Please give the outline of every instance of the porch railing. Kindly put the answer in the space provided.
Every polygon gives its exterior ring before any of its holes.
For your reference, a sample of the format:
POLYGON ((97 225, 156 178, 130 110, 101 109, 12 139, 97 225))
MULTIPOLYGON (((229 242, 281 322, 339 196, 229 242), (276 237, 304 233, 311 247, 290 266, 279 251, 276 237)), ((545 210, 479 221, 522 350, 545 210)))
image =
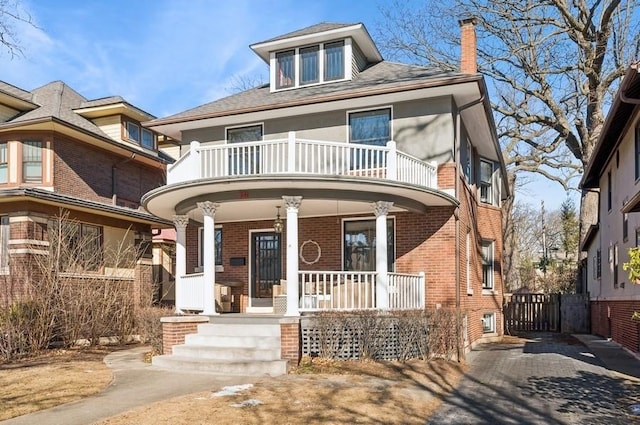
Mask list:
POLYGON ((201 146, 199 142, 192 142, 189 151, 168 169, 167 180, 168 184, 208 178, 222 178, 238 176, 301 174, 332 176, 352 176, 390 180, 420 186, 437 189, 437 168, 435 163, 428 163, 396 150, 396 142, 390 141, 384 146, 379 146, 303 139, 297 138, 294 132, 290 132, 288 138, 244 143, 227 143, 210 146, 201 146))
POLYGON ((388 283, 389 291, 389 308, 401 310, 412 309, 423 309, 425 304, 425 275, 423 271, 417 275, 411 274, 389 273, 389 279, 388 283))
POLYGON ((182 277, 179 285, 176 285, 176 300, 180 305, 175 306, 183 311, 188 310, 198 311, 204 310, 204 277, 203 273, 196 273, 194 274, 189 274, 182 277))

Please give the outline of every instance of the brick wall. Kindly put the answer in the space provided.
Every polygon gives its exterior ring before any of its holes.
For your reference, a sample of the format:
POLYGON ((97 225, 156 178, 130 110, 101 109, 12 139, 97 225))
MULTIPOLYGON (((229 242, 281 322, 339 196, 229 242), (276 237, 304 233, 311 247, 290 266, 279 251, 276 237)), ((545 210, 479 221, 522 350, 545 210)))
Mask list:
POLYGON ((611 338, 616 342, 634 352, 640 352, 640 321, 632 321, 631 317, 634 311, 640 311, 640 300, 626 300, 622 301, 591 301, 591 333, 607 338, 611 338))
POLYGON ((281 332, 281 358, 289 360, 291 365, 297 365, 299 362, 301 357, 300 328, 299 318, 292 318, 288 319, 282 319, 280 324, 281 332))
POLYGON ((184 344, 186 334, 196 334, 198 324, 209 322, 209 317, 195 316, 174 316, 161 318, 163 337, 163 354, 172 355, 172 346, 177 345, 184 344))
POLYGON ((162 185, 164 181, 162 168, 152 168, 134 160, 99 149, 84 143, 71 140, 58 135, 53 143, 54 155, 54 185, 57 192, 97 202, 111 203, 113 194, 113 179, 115 175, 116 194, 118 198, 129 202, 128 206, 137 207, 142 195, 150 190, 162 185))

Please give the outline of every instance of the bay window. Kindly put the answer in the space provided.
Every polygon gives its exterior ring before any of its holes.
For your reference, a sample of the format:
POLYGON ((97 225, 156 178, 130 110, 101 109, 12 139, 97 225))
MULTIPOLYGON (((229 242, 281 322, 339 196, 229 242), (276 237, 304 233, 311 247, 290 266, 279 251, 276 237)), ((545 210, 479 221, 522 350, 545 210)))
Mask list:
POLYGON ((23 182, 28 183, 42 183, 42 141, 36 141, 28 140, 22 142, 22 160, 23 182))
POLYGON ((8 142, 1 142, 0 145, 0 185, 8 182, 8 142))

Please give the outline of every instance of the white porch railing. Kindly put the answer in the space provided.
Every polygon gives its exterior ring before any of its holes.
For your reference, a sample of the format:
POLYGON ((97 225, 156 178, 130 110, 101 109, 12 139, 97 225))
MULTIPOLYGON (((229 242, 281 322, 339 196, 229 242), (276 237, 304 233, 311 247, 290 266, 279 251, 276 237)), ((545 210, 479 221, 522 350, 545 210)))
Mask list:
MULTIPOLYGON (((376 272, 315 271, 299 271, 300 297, 300 311, 335 310, 377 309, 375 296, 376 272)), ((425 300, 425 277, 423 272, 416 274, 389 273, 389 308, 394 310, 423 309, 425 300)), ((184 275, 176 285, 176 298, 180 304, 175 307, 183 311, 193 310, 198 311, 204 310, 204 277, 202 273, 184 275)))
POLYGON ((301 139, 296 138, 295 132, 290 132, 288 139, 282 139, 243 143, 227 143, 210 146, 201 146, 199 142, 192 142, 189 151, 168 169, 167 180, 168 184, 201 179, 241 176, 296 174, 306 174, 330 176, 340 175, 384 179, 437 189, 437 168, 435 163, 428 163, 396 150, 395 142, 391 141, 385 146, 379 146, 301 139))

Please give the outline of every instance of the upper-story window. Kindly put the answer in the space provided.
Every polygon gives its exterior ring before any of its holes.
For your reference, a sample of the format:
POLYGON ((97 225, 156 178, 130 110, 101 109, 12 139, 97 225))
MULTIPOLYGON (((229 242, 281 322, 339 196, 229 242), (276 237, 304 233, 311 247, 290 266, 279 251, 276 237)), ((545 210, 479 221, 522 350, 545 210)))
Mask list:
POLYGON ((276 89, 292 87, 295 85, 295 66, 294 62, 295 58, 295 51, 293 50, 276 53, 276 89))
POLYGON ((126 137, 130 140, 135 142, 148 149, 155 149, 155 137, 152 131, 142 128, 138 124, 133 122, 127 121, 126 124, 126 137))
POLYGON ((391 139, 391 110, 387 108, 383 109, 349 113, 349 131, 350 129, 349 139, 350 143, 354 143, 381 146, 385 146, 387 142, 391 139))
MULTIPOLYGON (((232 175, 239 175, 256 174, 260 172, 260 146, 256 145, 250 145, 248 146, 230 147, 228 156, 229 166, 229 173, 232 175)), ((261 124, 227 129, 227 142, 231 144, 236 143, 241 143, 258 141, 262 140, 263 134, 263 128, 261 124)))
POLYGON ((327 81, 343 79, 344 77, 344 41, 340 41, 336 42, 328 43, 324 45, 325 56, 324 61, 325 66, 324 69, 324 80, 327 81))
POLYGON ((493 165, 490 161, 480 160, 480 198, 481 202, 486 203, 493 203, 493 186, 492 182, 493 176, 493 165))
POLYGON ((1 142, 0 145, 0 185, 8 182, 8 142, 1 142))
POLYGON ((22 142, 22 154, 23 176, 23 182, 28 183, 42 183, 42 142, 40 141, 27 140, 22 142))
POLYGON ((607 210, 611 212, 612 206, 612 189, 613 191, 612 184, 612 176, 611 171, 608 171, 607 176, 607 210))
POLYGON ((314 45, 282 51, 275 53, 275 89, 283 89, 344 79, 345 75, 345 41, 341 40, 328 43, 321 43, 314 45))

